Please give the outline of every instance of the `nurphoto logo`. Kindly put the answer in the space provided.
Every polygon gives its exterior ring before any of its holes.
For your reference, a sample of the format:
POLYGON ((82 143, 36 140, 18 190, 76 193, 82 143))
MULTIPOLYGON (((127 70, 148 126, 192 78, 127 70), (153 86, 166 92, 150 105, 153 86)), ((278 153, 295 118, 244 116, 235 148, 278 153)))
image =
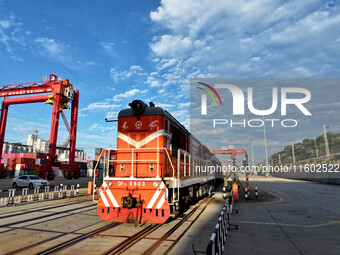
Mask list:
MULTIPOLYGON (((213 108, 217 106, 223 107, 223 112, 235 116, 245 116, 245 106, 247 106, 247 110, 253 115, 262 117, 262 118, 258 118, 237 120, 221 118, 213 118, 213 127, 224 125, 248 127, 261 127, 268 122, 273 128, 276 124, 280 123, 282 127, 294 127, 298 125, 298 120, 293 118, 289 119, 265 118, 264 117, 274 114, 278 114, 282 116, 288 116, 287 106, 292 106, 299 110, 304 116, 310 116, 312 115, 305 105, 307 103, 311 100, 311 93, 308 89, 300 87, 271 87, 271 96, 265 99, 266 102, 271 102, 271 105, 265 109, 259 109, 254 106, 254 101, 256 101, 253 91, 254 91, 253 87, 247 87, 246 90, 247 91, 246 95, 240 87, 232 84, 217 83, 213 85, 209 85, 208 83, 198 82, 195 83, 201 85, 195 87, 204 92, 201 93, 201 115, 209 115, 208 107, 209 103, 208 98, 208 94, 214 104, 213 108), (232 111, 228 108, 221 98, 228 93, 232 95, 232 111)), ((209 108, 213 113, 217 110, 209 108)))

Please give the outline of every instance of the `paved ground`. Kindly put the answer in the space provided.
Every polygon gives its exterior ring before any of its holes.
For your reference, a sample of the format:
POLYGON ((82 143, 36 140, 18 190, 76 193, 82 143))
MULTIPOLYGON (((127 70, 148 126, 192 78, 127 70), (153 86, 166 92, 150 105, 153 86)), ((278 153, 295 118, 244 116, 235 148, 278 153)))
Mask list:
POLYGON ((251 185, 258 187, 263 191, 259 193, 260 197, 259 201, 242 201, 234 206, 239 209, 239 214, 233 214, 233 222, 239 224, 239 230, 230 231, 227 240, 227 247, 224 254, 339 254, 340 248, 340 186, 301 181, 290 180, 271 177, 267 178, 261 177, 251 177, 251 185), (277 197, 271 201, 263 201, 260 196, 266 195, 265 190, 277 197))

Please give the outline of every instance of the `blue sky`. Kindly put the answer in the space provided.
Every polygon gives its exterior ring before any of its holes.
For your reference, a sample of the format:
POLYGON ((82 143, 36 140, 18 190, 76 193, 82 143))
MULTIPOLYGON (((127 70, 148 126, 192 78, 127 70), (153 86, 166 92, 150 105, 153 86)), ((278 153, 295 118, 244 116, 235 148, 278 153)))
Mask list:
MULTIPOLYGON (((180 1, 175 0, 151 1, 101 1, 97 3, 90 1, 0 1, 0 84, 42 80, 43 76, 53 73, 70 80, 80 91, 80 110, 77 146, 85 149, 91 155, 96 147, 114 147, 116 143, 116 124, 104 122, 105 117, 114 118, 119 110, 124 108, 134 99, 139 98, 164 107, 183 123, 189 127, 189 78, 197 77, 340 77, 340 16, 339 7, 336 1, 277 1, 273 0, 233 1, 196 1, 192 0, 180 1)), ((49 125, 51 117, 51 105, 31 104, 10 107, 6 137, 7 142, 25 142, 27 135, 35 129, 39 129, 41 138, 49 139, 49 125)), ((66 129, 61 126, 58 144, 62 144, 66 137, 66 129)), ((277 152, 278 147, 271 147, 268 152, 277 152)), ((258 154, 258 161, 263 159, 264 155, 258 154)), ((262 152, 262 146, 259 141, 257 145, 262 152)))

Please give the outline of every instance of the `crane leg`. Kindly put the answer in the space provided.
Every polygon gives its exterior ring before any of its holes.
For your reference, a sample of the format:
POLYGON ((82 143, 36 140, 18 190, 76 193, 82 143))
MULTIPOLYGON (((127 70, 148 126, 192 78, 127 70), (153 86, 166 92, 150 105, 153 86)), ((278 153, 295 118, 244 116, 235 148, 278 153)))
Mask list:
MULTIPOLYGON (((0 159, 2 159, 2 154, 4 141, 5 135, 6 126, 8 110, 8 105, 4 103, 5 99, 4 99, 2 103, 1 119, 0 130, 0 159)), ((4 168, 4 164, 2 163, 0 163, 0 178, 6 178, 7 174, 7 169, 4 168)))

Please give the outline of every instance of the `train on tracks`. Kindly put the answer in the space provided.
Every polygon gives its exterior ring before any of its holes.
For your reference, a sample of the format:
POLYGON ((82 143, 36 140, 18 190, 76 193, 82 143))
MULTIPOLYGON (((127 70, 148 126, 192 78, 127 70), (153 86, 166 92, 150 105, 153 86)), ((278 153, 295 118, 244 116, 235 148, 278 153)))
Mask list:
POLYGON ((153 223, 163 223, 171 216, 176 215, 181 207, 207 194, 209 188, 219 177, 222 181, 221 173, 205 171, 206 167, 220 165, 220 162, 210 150, 196 139, 187 129, 168 112, 152 103, 148 105, 140 100, 134 100, 128 109, 121 110, 118 115, 117 147, 114 159, 110 157, 110 163, 114 164, 113 174, 105 176, 98 193, 98 214, 102 220, 116 222, 153 223), (201 167, 202 171, 197 171, 197 166, 201 167))

